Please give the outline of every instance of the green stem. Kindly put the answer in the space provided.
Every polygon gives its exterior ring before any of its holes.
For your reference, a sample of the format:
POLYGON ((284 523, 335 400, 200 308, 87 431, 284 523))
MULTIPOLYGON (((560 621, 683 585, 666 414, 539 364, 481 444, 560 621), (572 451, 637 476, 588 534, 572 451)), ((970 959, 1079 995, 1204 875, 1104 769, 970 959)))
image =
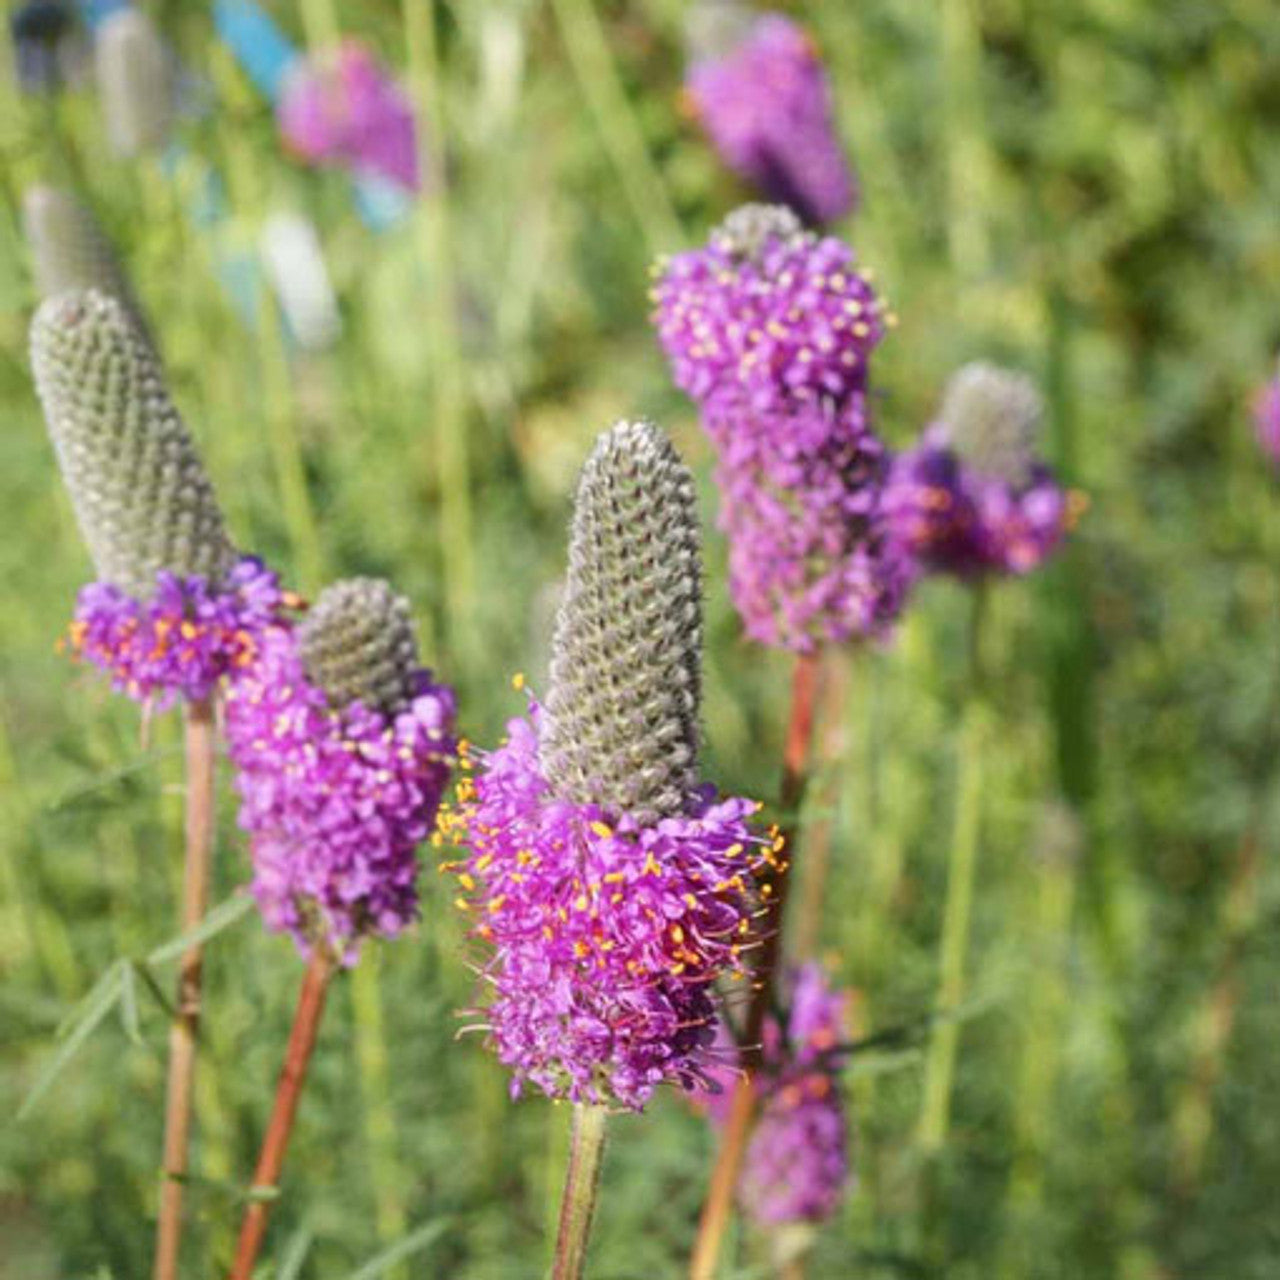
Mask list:
POLYGON ((575 1104, 573 1114, 569 1160, 561 1206, 559 1227, 552 1273, 553 1280, 579 1280, 584 1274, 589 1237, 596 1204, 605 1142, 607 1110, 599 1105, 575 1104))
MULTIPOLYGON (((980 641, 985 599, 984 587, 975 589, 970 640, 970 667, 958 744, 957 796, 948 866, 948 880, 940 948, 940 975, 937 1004, 940 1013, 952 1012, 963 998, 978 845, 980 836, 985 726, 985 709, 982 698, 980 641)), ((923 1101, 918 1138, 925 1157, 935 1155, 946 1142, 960 1023, 952 1017, 935 1022, 926 1054, 923 1101)))
MULTIPOLYGON (((370 947, 352 973, 350 988, 355 1028, 354 1047, 358 1066, 378 1239, 387 1246, 403 1238, 408 1228, 404 1190, 407 1184, 398 1156, 394 1108, 391 1103, 391 1088, 381 994, 381 948, 370 947)), ((392 1279, 408 1275, 402 1265, 387 1272, 392 1279)))
MULTIPOLYGON (((442 90, 442 66, 438 51, 434 6, 424 0, 403 0, 402 11, 407 53, 408 85, 421 126, 418 131, 419 154, 426 195, 417 205, 415 218, 423 264, 432 279, 425 292, 424 315, 433 404, 434 445, 439 459, 441 562, 449 616, 465 642, 471 624, 475 596, 472 544, 472 510, 462 370, 464 366, 457 328, 449 197, 442 152, 448 134, 442 90)), ((466 657, 467 645, 453 643, 457 656, 466 657)))
POLYGON ((635 113, 627 97, 610 50, 591 0, 553 0, 553 6, 576 78, 599 127, 606 150, 647 241, 650 256, 677 248, 683 239, 679 220, 655 165, 635 113))

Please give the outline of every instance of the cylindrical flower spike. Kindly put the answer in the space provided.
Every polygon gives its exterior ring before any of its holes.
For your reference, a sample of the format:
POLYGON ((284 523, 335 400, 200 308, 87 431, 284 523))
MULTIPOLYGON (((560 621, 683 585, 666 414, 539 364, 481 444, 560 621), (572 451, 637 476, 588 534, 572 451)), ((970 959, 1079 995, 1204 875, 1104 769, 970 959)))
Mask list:
POLYGON ((32 323, 32 365, 48 428, 83 536, 101 579, 82 590, 70 636, 74 651, 111 673, 117 686, 135 698, 207 697, 222 677, 253 659, 256 635, 274 619, 282 598, 274 576, 253 558, 239 558, 227 536, 212 486, 182 421, 165 390, 156 354, 121 301, 92 290, 59 295, 42 304, 32 323))
POLYGON ((742 972, 741 947, 751 939, 754 871, 766 860, 777 863, 780 845, 753 834, 749 819, 759 806, 742 799, 720 799, 697 779, 697 743, 701 627, 698 543, 691 478, 664 435, 651 425, 622 423, 602 436, 583 472, 577 496, 565 600, 557 628, 549 705, 509 724, 509 738, 459 788, 459 805, 441 825, 467 849, 466 861, 453 864, 476 938, 491 951, 484 973, 493 994, 481 1013, 500 1058, 513 1070, 513 1093, 531 1083, 553 1097, 640 1109, 660 1082, 694 1085, 704 1078, 717 1007, 711 984, 724 973, 742 972))
POLYGON ((704 426, 719 452, 716 478, 723 497, 719 522, 730 538, 731 590, 749 635, 763 643, 807 651, 824 642, 885 634, 904 605, 912 577, 911 564, 890 539, 879 508, 887 453, 869 426, 866 391, 869 358, 890 320, 851 250, 839 241, 806 232, 790 209, 749 204, 729 216, 705 248, 679 255, 660 266, 654 317, 677 383, 700 404, 704 426))
POLYGON ((550 673, 551 686, 541 726, 540 755, 543 772, 558 797, 576 803, 594 803, 647 824, 685 812, 696 795, 702 640, 700 549, 694 480, 666 436, 649 425, 624 423, 602 437, 582 471, 574 514, 566 589, 557 620, 550 673))
POLYGON ((728 166, 758 187, 767 198, 790 206, 810 225, 831 221, 853 210, 857 200, 856 185, 834 125, 832 97, 827 75, 812 41, 798 25, 783 15, 770 12, 752 22, 730 12, 720 3, 712 21, 695 26, 709 38, 696 53, 685 84, 689 103, 728 166))
POLYGON ((357 578, 327 587, 298 628, 277 625, 262 638, 260 658, 232 684, 227 701, 226 736, 242 801, 240 821, 251 837, 254 868, 253 890, 270 928, 290 931, 303 954, 318 948, 351 964, 362 940, 369 935, 394 936, 418 916, 417 848, 431 832, 453 758, 454 695, 419 664, 407 603, 381 581, 357 578))
MULTIPOLYGON (((738 1187, 740 1200, 752 1219, 764 1226, 819 1222, 833 1215, 849 1187, 848 1127, 837 1077, 841 1061, 838 1050, 846 1034, 846 995, 832 988, 820 965, 808 962, 789 973, 780 985, 784 1020, 771 1012, 764 1025, 763 1065, 756 1081, 760 1099, 760 1117, 747 1150, 738 1187)), ((733 1075, 726 1067, 714 1075, 719 1091, 698 1096, 714 1123, 722 1124, 727 1117, 733 1075)), ((732 1038, 722 1029, 720 1042, 727 1060, 732 1061, 732 1038)))
POLYGON ((140 309, 114 248, 88 207, 68 193, 52 186, 40 184, 28 188, 23 194, 22 217, 25 236, 30 247, 37 289, 43 301, 69 291, 94 289, 118 300, 141 330, 146 331, 140 309))
POLYGON ((1036 454, 1043 403, 1033 383, 1024 376, 981 363, 962 367, 948 386, 939 420, 926 429, 918 445, 895 460, 885 497, 885 511, 899 543, 929 569, 969 578, 987 573, 1023 574, 1037 567, 1059 546, 1077 514, 1071 498, 1036 454))
POLYGON ((95 64, 100 99, 112 148, 125 158, 162 146, 169 137, 175 106, 175 63, 148 14, 131 7, 119 10, 101 23, 95 34, 95 64))

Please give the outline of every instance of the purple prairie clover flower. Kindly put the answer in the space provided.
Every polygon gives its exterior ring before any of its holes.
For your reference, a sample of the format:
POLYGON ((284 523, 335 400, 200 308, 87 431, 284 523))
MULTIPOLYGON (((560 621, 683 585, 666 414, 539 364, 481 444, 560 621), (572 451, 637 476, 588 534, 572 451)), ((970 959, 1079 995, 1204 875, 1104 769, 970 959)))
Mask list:
POLYGON ((700 405, 725 394, 759 412, 825 399, 840 402, 866 387, 868 358, 894 320, 873 290, 871 270, 860 268, 853 250, 842 241, 805 231, 791 211, 775 206, 746 205, 729 216, 704 247, 678 254, 658 263, 652 295, 655 325, 678 385, 700 405))
POLYGON ((529 718, 510 721, 506 743, 482 759, 475 775, 460 784, 458 807, 443 820, 443 833, 467 845, 469 857, 452 868, 464 893, 459 902, 473 922, 473 934, 493 955, 484 972, 494 991, 482 1013, 500 1060, 512 1070, 513 1096, 529 1083, 550 1096, 641 1109, 662 1081, 689 1088, 702 1081, 718 1009, 712 982, 724 972, 743 973, 742 945, 749 941, 753 871, 774 849, 752 829, 756 803, 702 791, 684 811, 647 826, 601 806, 558 800, 542 772, 538 742, 543 712, 534 704, 529 718))
MULTIPOLYGON (((763 1067, 756 1081, 760 1096, 760 1116, 747 1150, 738 1189, 740 1201, 755 1221, 769 1227, 824 1220, 836 1210, 849 1185, 848 1127, 836 1075, 840 1065, 839 1049, 846 1033, 847 995, 832 988, 820 964, 808 963, 791 970, 782 986, 786 1014, 783 1020, 770 1013, 763 1027, 763 1067)), ((727 1067, 713 1073, 712 1087, 695 1098, 715 1125, 726 1122, 734 1075, 727 1067)), ((732 1038, 723 1026, 718 1035, 727 1060, 731 1060, 732 1038)))
POLYGON ((251 888, 269 928, 290 932, 303 955, 320 945, 347 964, 354 963, 365 936, 395 936, 418 916, 417 848, 431 834, 454 755, 454 694, 416 664, 416 650, 404 644, 408 616, 384 586, 358 579, 326 589, 299 627, 275 626, 264 635, 258 659, 232 683, 226 706, 226 737, 241 799, 240 824, 250 835, 254 874, 251 888))
POLYGON ((1064 489, 1034 452, 1042 405, 1030 380, 983 363, 966 366, 951 380, 939 420, 925 430, 918 445, 895 459, 884 497, 884 511, 901 545, 927 569, 969 578, 989 573, 1024 574, 1038 567, 1062 542, 1082 510, 1083 497, 1064 489))
POLYGON ((788 205, 808 224, 829 222, 853 210, 858 197, 855 182, 834 125, 832 97, 827 75, 812 39, 795 23, 778 13, 763 14, 732 40, 731 47, 697 58, 688 71, 685 88, 687 103, 730 168, 755 185, 772 201, 788 205))
POLYGON ((602 435, 582 472, 575 507, 565 593, 556 626, 548 703, 511 722, 507 740, 459 783, 457 805, 442 820, 441 838, 463 847, 465 858, 444 865, 456 873, 489 995, 478 1014, 499 1057, 512 1071, 513 1095, 529 1084, 556 1098, 640 1110, 661 1082, 691 1088, 706 1079, 719 1009, 714 983, 723 975, 743 976, 761 894, 756 875, 766 865, 780 867, 781 838, 753 829, 754 801, 719 797, 699 779, 697 767, 701 673, 701 576, 693 478, 665 436, 651 425, 622 423, 602 435))
POLYGON ((1272 466, 1280 469, 1280 375, 1277 375, 1258 392, 1254 407, 1255 427, 1258 441, 1272 466))
POLYGON ((335 50, 294 64, 286 75, 277 109, 281 130, 288 145, 306 161, 349 168, 358 174, 377 175, 415 192, 421 185, 413 106, 405 94, 364 45, 346 40, 335 50))
POLYGON ((225 677, 234 676, 255 662, 261 637, 293 599, 281 591, 276 576, 256 559, 246 556, 215 586, 201 576, 179 577, 161 570, 153 594, 142 600, 109 583, 95 582, 82 589, 68 634, 69 653, 110 673, 114 687, 138 701, 152 701, 161 709, 180 695, 192 701, 208 698, 225 677))
POLYGON ((888 533, 880 506, 886 463, 885 449, 869 426, 867 388, 869 355, 892 322, 847 245, 804 231, 793 213, 780 207, 746 206, 729 217, 704 248, 670 259, 658 269, 655 322, 678 384, 699 403, 704 428, 718 450, 716 477, 722 500, 719 523, 730 539, 731 593, 751 638, 805 652, 822 643, 886 635, 905 603, 914 570, 888 533))
MULTIPOLYGON (((872 433, 836 429, 823 449, 786 458, 766 454, 752 461, 733 461, 734 454, 726 447, 715 473, 722 500, 718 523, 729 539, 730 592, 748 636, 760 643, 808 652, 821 643, 888 636, 905 603, 917 571, 892 536, 881 511, 881 491, 886 462, 883 446, 872 433)), ((809 431, 803 420, 814 418, 830 429, 835 412, 815 405, 778 417, 780 437, 793 428, 809 431)), ((721 410, 712 408, 703 417, 710 433, 716 436, 721 410)), ((773 415, 758 415, 765 430, 773 415)))

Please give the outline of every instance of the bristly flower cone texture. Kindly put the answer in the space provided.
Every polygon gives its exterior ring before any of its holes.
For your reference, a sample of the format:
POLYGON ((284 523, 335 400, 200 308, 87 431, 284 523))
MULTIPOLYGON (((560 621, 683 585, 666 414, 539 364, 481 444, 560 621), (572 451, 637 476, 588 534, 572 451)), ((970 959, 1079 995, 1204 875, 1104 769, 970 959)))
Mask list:
POLYGON ((686 811, 696 792, 701 640, 701 575, 695 488, 691 476, 666 436, 648 423, 622 423, 602 438, 582 471, 573 523, 565 597, 558 616, 551 667, 551 685, 540 732, 542 770, 556 795, 648 823, 686 811))
POLYGON ((326 693, 331 705, 339 709, 357 701, 372 709, 392 715, 412 698, 419 658, 407 599, 397 595, 384 580, 361 577, 337 582, 323 591, 298 628, 302 661, 309 679, 326 693))
POLYGON ((473 936, 490 952, 483 971, 489 998, 479 1012, 501 1060, 513 1070, 512 1093, 530 1083, 555 1098, 640 1109, 662 1081, 691 1087, 706 1079, 717 1008, 712 985, 721 974, 745 972, 740 950, 750 940, 754 876, 764 860, 776 861, 780 845, 755 835, 749 820, 759 806, 745 799, 717 797, 697 773, 701 622, 699 546, 692 479, 665 436, 652 425, 622 423, 601 437, 581 476, 573 522, 568 583, 556 630, 548 704, 509 724, 509 738, 459 784, 459 806, 442 820, 443 836, 466 848, 465 860, 444 865, 458 875, 460 907, 474 921, 473 936))
POLYGON ((369 935, 394 936, 418 915, 417 848, 431 833, 453 759, 454 696, 420 666, 407 602, 382 581, 358 577, 326 587, 299 626, 276 625, 262 639, 260 658, 231 685, 225 731, 242 801, 240 824, 251 834, 255 894, 270 928, 290 931, 303 954, 318 946, 347 963, 355 962, 361 940, 369 935))
POLYGON ((92 290, 61 295, 42 304, 32 323, 31 352, 38 393, 76 515, 100 579, 141 599, 155 591, 158 572, 217 582, 236 561, 211 484, 185 426, 165 388, 157 357, 121 301, 92 290))
POLYGON ((23 230, 31 252, 35 281, 42 301, 72 290, 94 289, 119 301, 140 329, 146 331, 142 313, 116 251, 89 207, 65 191, 40 183, 25 190, 22 203, 23 230))

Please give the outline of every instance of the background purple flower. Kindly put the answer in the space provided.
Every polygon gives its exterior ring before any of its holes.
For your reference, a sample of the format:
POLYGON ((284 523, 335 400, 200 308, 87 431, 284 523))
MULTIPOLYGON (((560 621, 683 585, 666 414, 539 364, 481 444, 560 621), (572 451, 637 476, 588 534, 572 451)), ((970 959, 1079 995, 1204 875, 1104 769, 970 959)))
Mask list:
POLYGON ((1280 469, 1280 376, 1276 376, 1260 390, 1255 401, 1254 412, 1257 438, 1270 463, 1280 469))
POLYGON ((798 25, 780 14, 763 14, 727 50, 695 60, 685 81, 689 103, 727 164, 772 200, 788 205, 810 224, 832 221, 854 209, 858 193, 834 125, 832 99, 827 75, 812 41, 798 25))
POLYGON ((356 701, 336 708, 303 669, 296 629, 277 625, 264 636, 259 659, 232 684, 226 707, 226 736, 242 800, 240 823, 250 833, 254 872, 252 889, 270 928, 289 931, 305 955, 317 944, 328 946, 348 963, 354 962, 361 938, 371 935, 394 936, 418 916, 416 848, 431 832, 453 758, 454 695, 421 668, 413 676, 412 694, 398 709, 386 711, 356 701))
POLYGON ((309 162, 345 166, 358 173, 379 175, 415 192, 421 185, 413 107, 409 99, 364 46, 348 40, 332 52, 296 64, 287 74, 278 108, 280 126, 288 145, 309 162))
POLYGON ((718 524, 729 536, 731 591, 748 635, 762 643, 804 651, 819 644, 887 633, 903 607, 914 575, 912 561, 889 536, 880 505, 887 452, 869 426, 866 389, 869 357, 891 321, 848 245, 804 231, 786 209, 747 205, 730 216, 705 247, 673 257, 661 266, 654 290, 655 322, 677 382, 700 406, 703 426, 719 451, 716 477, 722 500, 718 524))
POLYGON ((987 573, 1024 574, 1036 568, 1061 544, 1078 514, 1080 499, 1064 490, 1035 452, 1041 405, 1030 380, 985 364, 966 366, 952 379, 938 421, 926 429, 917 445, 894 460, 884 497, 883 509, 899 543, 926 568, 968 578, 987 573))
MULTIPOLYGON (((767 1226, 823 1220, 836 1210, 849 1184, 848 1129, 836 1073, 841 1062, 837 1052, 846 1034, 847 995, 832 988, 821 965, 808 962, 791 970, 782 986, 785 1022, 771 1014, 764 1023, 763 1064, 757 1086, 761 1094, 760 1117, 747 1150, 738 1191, 744 1207, 756 1221, 767 1226)), ((696 1097, 715 1125, 725 1122, 734 1079, 731 1035, 722 1025, 717 1040, 723 1065, 710 1073, 709 1086, 696 1097)))

